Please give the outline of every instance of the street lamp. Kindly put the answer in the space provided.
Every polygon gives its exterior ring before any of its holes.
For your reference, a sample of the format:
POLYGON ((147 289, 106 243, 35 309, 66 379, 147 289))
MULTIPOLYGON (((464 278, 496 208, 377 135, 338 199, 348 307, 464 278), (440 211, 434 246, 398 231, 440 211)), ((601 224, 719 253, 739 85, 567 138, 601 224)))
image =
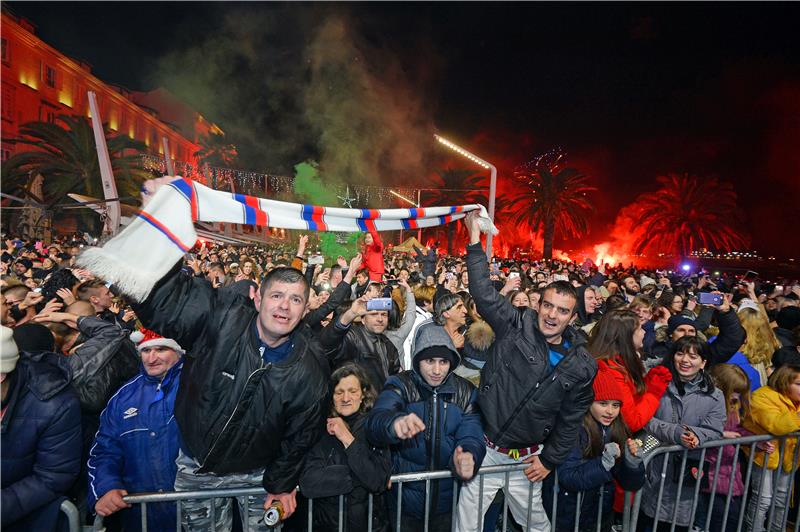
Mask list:
MULTIPOLYGON (((440 143, 470 160, 474 163, 486 169, 490 170, 490 184, 488 213, 490 220, 494 222, 497 170, 495 166, 477 156, 465 149, 440 136, 435 134, 434 138, 440 143)), ((486 239, 486 254, 490 261, 492 257, 492 240, 493 234, 489 232, 486 239)))
MULTIPOLYGON (((395 191, 390 189, 390 193, 398 198, 403 200, 417 208, 419 208, 421 203, 421 190, 417 191, 418 198, 416 203, 408 198, 402 195, 395 191)), ((422 244, 421 232, 422 228, 418 228, 418 235, 417 240, 422 244)), ((401 230, 401 244, 402 242, 402 228, 401 230)))

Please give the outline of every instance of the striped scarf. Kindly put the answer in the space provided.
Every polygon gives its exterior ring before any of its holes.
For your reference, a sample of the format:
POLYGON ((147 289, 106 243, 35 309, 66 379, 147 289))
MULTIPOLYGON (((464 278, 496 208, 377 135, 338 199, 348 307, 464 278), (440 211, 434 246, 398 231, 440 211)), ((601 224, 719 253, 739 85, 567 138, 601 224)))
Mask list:
POLYGON ((411 230, 441 225, 463 218, 469 211, 478 210, 481 217, 481 231, 497 234, 497 230, 489 219, 483 205, 400 209, 357 209, 326 207, 291 203, 214 190, 194 181, 184 178, 174 178, 159 188, 149 201, 144 195, 144 206, 128 227, 100 247, 85 249, 78 258, 77 264, 109 282, 114 283, 121 292, 138 301, 144 301, 155 284, 195 245, 197 238, 193 221, 247 224, 299 230, 351 232, 364 231, 411 230))

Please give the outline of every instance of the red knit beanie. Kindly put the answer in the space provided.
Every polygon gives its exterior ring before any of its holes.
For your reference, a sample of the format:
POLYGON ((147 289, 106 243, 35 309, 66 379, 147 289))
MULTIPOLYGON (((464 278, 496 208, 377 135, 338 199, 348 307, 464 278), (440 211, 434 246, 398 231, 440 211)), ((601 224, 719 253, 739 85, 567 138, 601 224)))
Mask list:
POLYGON ((593 382, 594 398, 595 401, 623 401, 623 392, 620 386, 616 381, 608 370, 600 367, 593 382))

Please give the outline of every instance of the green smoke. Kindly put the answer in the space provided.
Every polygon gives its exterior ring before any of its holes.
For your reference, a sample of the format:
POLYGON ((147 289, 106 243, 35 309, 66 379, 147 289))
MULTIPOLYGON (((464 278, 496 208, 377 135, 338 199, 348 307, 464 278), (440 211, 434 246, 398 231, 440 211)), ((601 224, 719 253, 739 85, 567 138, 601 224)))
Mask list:
MULTIPOLYGON (((300 200, 314 205, 327 206, 337 206, 337 196, 331 189, 331 182, 320 177, 317 163, 313 161, 307 161, 294 166, 295 173, 294 186, 295 192, 300 200)), ((361 233, 340 234, 329 232, 323 232, 312 236, 317 236, 320 241, 320 249, 326 259, 328 265, 335 263, 338 256, 343 256, 348 260, 358 252, 358 239, 361 233)))

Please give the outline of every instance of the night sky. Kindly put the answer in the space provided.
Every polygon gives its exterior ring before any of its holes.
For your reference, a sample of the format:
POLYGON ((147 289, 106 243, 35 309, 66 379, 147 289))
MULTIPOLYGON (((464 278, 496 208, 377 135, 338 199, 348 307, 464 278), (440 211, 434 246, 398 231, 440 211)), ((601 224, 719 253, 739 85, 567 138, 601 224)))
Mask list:
MULTIPOLYGON (((99 78, 139 91, 165 85, 223 128, 238 147, 244 168, 288 174, 296 162, 335 150, 335 144, 324 145, 327 133, 342 136, 341 123, 348 116, 328 112, 331 107, 348 109, 347 95, 328 99, 324 89, 336 92, 323 63, 341 60, 358 75, 359 91, 379 80, 377 102, 387 102, 385 119, 390 138, 413 130, 426 140, 431 127, 498 165, 502 180, 514 166, 558 145, 566 151, 569 164, 583 170, 599 188, 588 241, 601 242, 612 229, 617 212, 643 192, 656 189, 655 177, 670 172, 714 176, 734 184, 752 248, 766 254, 800 257, 797 221, 800 210, 800 43, 797 35, 798 3, 545 3, 271 4, 249 3, 34 3, 6 2, 13 12, 35 22, 40 37, 68 55, 87 60, 99 78), (344 21, 341 26, 327 24, 333 19, 344 21), (341 47, 329 45, 345 39, 341 47)), ((381 109, 367 112, 354 107, 358 124, 381 124, 381 109)), ((442 158, 421 148, 423 156, 409 167, 432 169, 442 158)), ((384 160, 365 163, 365 168, 397 169, 384 160)), ((380 179, 385 184, 398 183, 389 176, 380 179)), ((363 138, 353 145, 363 150, 363 138)))

